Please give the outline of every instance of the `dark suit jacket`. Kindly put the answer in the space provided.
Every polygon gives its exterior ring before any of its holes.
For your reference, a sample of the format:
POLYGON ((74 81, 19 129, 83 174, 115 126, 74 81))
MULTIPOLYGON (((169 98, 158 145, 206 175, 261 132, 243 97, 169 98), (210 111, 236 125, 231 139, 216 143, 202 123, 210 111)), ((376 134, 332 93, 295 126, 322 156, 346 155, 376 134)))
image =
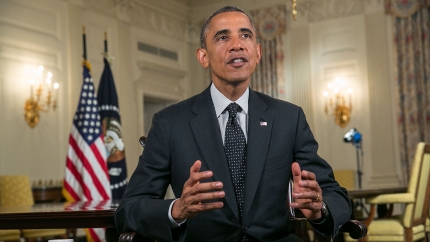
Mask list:
POLYGON ((224 150, 219 126, 209 88, 200 94, 165 109, 155 114, 143 153, 131 178, 124 196, 115 216, 118 231, 136 231, 145 236, 163 241, 172 241, 174 237, 192 241, 238 241, 244 232, 261 241, 270 241, 281 240, 289 234, 289 215, 287 206, 288 184, 291 174, 291 164, 296 160, 303 169, 314 172, 323 191, 323 199, 328 207, 335 225, 328 231, 319 230, 328 235, 336 234, 340 226, 350 218, 351 207, 346 191, 340 187, 334 179, 331 167, 317 155, 318 144, 314 139, 301 108, 287 102, 275 99, 263 94, 250 90, 246 172, 243 217, 241 222, 224 150), (181 228, 172 230, 167 213, 172 200, 162 200, 170 183, 176 197, 180 197, 184 184, 189 177, 191 167, 196 160, 202 160, 202 171, 209 170, 213 171, 213 177, 210 181, 223 181, 225 194, 224 207, 216 210, 203 212, 188 220, 181 228), (260 125, 264 121, 268 125, 260 125))

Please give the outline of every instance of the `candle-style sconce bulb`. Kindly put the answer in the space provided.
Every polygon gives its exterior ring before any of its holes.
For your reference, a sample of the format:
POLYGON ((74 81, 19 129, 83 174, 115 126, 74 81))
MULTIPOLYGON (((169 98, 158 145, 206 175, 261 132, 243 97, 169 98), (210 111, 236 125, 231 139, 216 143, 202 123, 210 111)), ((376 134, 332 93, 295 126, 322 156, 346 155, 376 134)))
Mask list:
POLYGON ((59 84, 56 82, 52 85, 52 79, 53 75, 52 72, 48 72, 43 82, 43 75, 44 67, 41 65, 39 65, 36 70, 35 77, 30 79, 30 98, 25 101, 24 108, 24 116, 25 120, 30 127, 33 128, 39 123, 41 111, 46 112, 50 110, 50 109, 55 110, 57 106, 57 100, 59 84), (42 94, 46 93, 46 98, 42 98, 42 94), (34 93, 34 86, 37 85, 36 91, 34 93), (51 89, 54 88, 54 90, 51 89))
POLYGON ((345 81, 337 77, 334 82, 327 85, 328 90, 323 92, 324 98, 324 111, 326 115, 333 115, 336 124, 342 128, 346 127, 346 125, 350 122, 351 118, 352 108, 352 88, 347 88, 345 81), (348 95, 348 97, 345 96, 348 95))

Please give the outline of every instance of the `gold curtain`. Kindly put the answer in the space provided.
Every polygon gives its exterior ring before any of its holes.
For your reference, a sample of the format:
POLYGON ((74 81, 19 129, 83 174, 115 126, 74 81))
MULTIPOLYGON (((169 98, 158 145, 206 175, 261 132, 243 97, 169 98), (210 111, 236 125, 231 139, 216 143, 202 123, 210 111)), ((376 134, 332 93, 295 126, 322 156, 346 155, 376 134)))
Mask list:
POLYGON ((284 92, 279 88, 284 82, 284 58, 282 42, 282 36, 286 31, 286 16, 287 11, 285 5, 280 5, 263 9, 253 10, 250 14, 257 30, 258 40, 261 43, 263 51, 262 58, 254 73, 251 77, 250 85, 253 90, 261 92, 273 97, 277 98, 279 93, 284 92))
POLYGON ((399 18, 405 18, 410 17, 414 14, 420 9, 426 7, 430 7, 430 0, 385 0, 385 5, 386 13, 392 15, 399 18))
POLYGON ((393 15, 392 19, 393 27, 393 44, 395 53, 394 68, 394 81, 396 88, 396 102, 397 120, 399 137, 401 165, 404 177, 404 181, 408 181, 416 147, 419 142, 430 142, 430 0, 385 0, 386 12, 393 15))

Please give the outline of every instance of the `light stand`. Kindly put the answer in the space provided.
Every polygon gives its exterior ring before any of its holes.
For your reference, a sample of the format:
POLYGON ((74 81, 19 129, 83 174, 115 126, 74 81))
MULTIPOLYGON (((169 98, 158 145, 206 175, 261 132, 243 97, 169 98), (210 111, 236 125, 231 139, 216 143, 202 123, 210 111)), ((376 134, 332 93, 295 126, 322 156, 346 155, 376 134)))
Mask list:
POLYGON ((362 160, 360 156, 360 150, 362 156, 363 150, 362 152, 361 142, 358 143, 354 143, 354 144, 356 151, 357 170, 358 186, 361 191, 362 187, 362 176, 363 174, 361 165, 362 161, 360 160, 362 160))
MULTIPOLYGON (((363 165, 362 158, 363 154, 362 145, 362 137, 361 133, 359 133, 357 129, 353 128, 349 132, 345 134, 344 139, 345 142, 351 142, 354 146, 356 150, 357 173, 358 185, 359 188, 361 191, 362 187, 362 177, 363 173, 362 171, 363 165)), ((358 199, 354 207, 356 208, 361 207, 364 212, 365 210, 366 214, 369 214, 368 210, 367 210, 362 201, 362 199, 358 199)))

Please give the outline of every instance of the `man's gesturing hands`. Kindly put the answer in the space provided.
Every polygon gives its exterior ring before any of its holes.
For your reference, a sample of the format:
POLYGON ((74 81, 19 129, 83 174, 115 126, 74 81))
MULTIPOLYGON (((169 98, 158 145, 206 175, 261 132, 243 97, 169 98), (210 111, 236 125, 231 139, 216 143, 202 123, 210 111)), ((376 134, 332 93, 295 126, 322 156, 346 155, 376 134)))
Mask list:
POLYGON ((322 191, 317 181, 314 173, 305 170, 301 171, 300 165, 296 161, 292 165, 292 172, 294 184, 293 189, 293 195, 294 201, 289 205, 294 208, 300 209, 306 218, 310 220, 315 220, 321 218, 322 214, 321 212, 322 204, 322 191))
MULTIPOLYGON (((214 200, 225 197, 225 192, 221 190, 223 186, 222 182, 217 181, 213 182, 205 182, 201 183, 200 181, 212 177, 213 175, 212 171, 208 171, 200 172, 201 165, 201 161, 197 160, 190 169, 190 178, 185 182, 181 197, 174 202, 171 214, 174 219, 179 222, 192 217, 203 211, 211 210, 221 208, 225 205, 221 201, 209 202, 204 202, 208 200, 214 200)), ((294 162, 292 165, 292 172, 294 184, 293 193, 294 202, 291 203, 290 206, 301 210, 305 217, 310 220, 315 220, 321 218, 322 198, 322 191, 317 181, 314 173, 304 170, 302 171, 298 163, 294 162)))
POLYGON ((209 178, 213 176, 212 171, 208 171, 200 172, 201 165, 201 161, 197 160, 190 169, 190 175, 189 179, 185 182, 181 196, 173 205, 171 214, 173 218, 177 221, 182 221, 186 219, 191 218, 203 211, 211 210, 221 208, 223 207, 224 203, 219 201, 215 202, 209 202, 207 203, 203 201, 212 200, 222 198, 225 196, 225 192, 221 190, 223 186, 222 182, 217 181, 213 182, 208 182, 200 183, 200 181, 209 178))

